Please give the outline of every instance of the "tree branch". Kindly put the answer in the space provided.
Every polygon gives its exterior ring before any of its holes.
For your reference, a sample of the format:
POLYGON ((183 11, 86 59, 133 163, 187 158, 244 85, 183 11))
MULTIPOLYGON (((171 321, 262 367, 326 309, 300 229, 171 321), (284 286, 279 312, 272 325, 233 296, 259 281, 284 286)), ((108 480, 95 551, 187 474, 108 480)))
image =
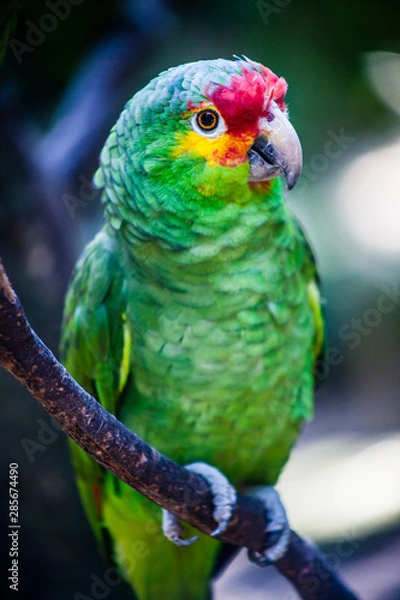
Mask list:
MULTIPOLYGON (((72 439, 97 461, 120 479, 156 503, 208 535, 216 526, 212 516, 213 509, 212 496, 204 479, 173 462, 148 445, 109 413, 77 383, 32 330, 0 260, 0 364, 20 381, 72 439)), ((295 533, 291 532, 290 546, 284 557, 275 564, 277 570, 289 580, 304 600, 357 600, 356 596, 344 585, 321 552, 312 544, 303 540, 295 533)), ((222 541, 260 551, 266 543, 264 507, 259 500, 238 494, 237 504, 232 518, 225 532, 217 537, 222 541)))

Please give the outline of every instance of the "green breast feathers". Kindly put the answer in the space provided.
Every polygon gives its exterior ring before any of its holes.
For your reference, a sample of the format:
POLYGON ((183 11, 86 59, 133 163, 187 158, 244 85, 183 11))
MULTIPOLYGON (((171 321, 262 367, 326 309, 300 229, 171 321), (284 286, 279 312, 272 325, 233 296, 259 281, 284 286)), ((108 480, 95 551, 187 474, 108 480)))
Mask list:
MULTIPOLYGON (((295 185, 301 169, 301 146, 287 115, 285 102, 286 82, 264 66, 246 59, 204 61, 183 65, 162 73, 129 101, 104 146, 94 183, 101 188, 105 214, 104 228, 87 248, 77 265, 66 300, 62 345, 65 365, 77 380, 130 428, 163 453, 182 464, 202 462, 221 469, 235 487, 251 484, 274 485, 305 420, 312 416, 315 362, 322 348, 323 332, 316 268, 308 242, 285 203, 285 192, 280 176, 284 176, 288 190, 295 185)), ((157 508, 97 465, 74 445, 72 451, 83 503, 101 546, 111 551, 140 600, 197 600, 209 598, 209 577, 221 543, 204 535, 190 548, 177 547, 160 537, 161 517, 157 508), (131 540, 141 540, 148 549, 148 556, 127 567, 131 540)))

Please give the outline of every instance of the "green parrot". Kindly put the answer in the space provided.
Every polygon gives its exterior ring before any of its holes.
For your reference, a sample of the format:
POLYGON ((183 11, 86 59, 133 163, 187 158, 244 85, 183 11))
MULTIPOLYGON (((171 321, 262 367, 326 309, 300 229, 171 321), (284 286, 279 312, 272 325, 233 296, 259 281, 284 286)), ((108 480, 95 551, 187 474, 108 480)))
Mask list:
MULTIPOLYGON (((214 495, 216 535, 224 530, 235 504, 235 489, 264 485, 264 503, 273 517, 269 529, 280 533, 277 543, 250 558, 263 564, 280 558, 288 544, 288 523, 274 485, 305 420, 313 413, 314 368, 323 344, 323 329, 315 261, 301 228, 285 204, 286 187, 291 190, 300 175, 303 153, 296 133, 289 121, 285 101, 287 82, 262 65, 245 58, 203 60, 171 68, 152 80, 127 103, 104 145, 93 183, 102 190, 105 218, 103 228, 85 250, 76 267, 66 299, 61 351, 65 366, 80 384, 126 425, 163 454, 205 476, 214 495)), ((84 507, 104 554, 110 554, 139 600, 205 600, 211 598, 211 578, 227 553, 219 539, 199 533, 183 524, 110 474, 73 444, 72 454, 84 507)))

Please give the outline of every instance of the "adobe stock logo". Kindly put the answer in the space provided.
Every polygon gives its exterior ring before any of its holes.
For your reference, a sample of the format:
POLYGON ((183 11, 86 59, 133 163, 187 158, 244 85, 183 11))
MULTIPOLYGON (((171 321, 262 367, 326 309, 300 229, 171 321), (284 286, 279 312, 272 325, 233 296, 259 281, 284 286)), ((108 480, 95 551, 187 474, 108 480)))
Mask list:
POLYGON ((256 7, 264 23, 267 27, 271 22, 271 17, 278 15, 282 12, 282 10, 288 6, 293 0, 274 0, 270 2, 263 0, 256 0, 256 7))
POLYGON ((396 280, 391 283, 385 283, 380 286, 381 293, 377 298, 373 305, 364 310, 362 314, 352 318, 341 326, 338 332, 338 336, 341 341, 341 348, 334 346, 327 347, 324 357, 316 363, 315 370, 315 378, 319 381, 325 380, 328 376, 332 367, 338 366, 344 361, 346 352, 355 350, 362 342, 364 338, 370 335, 372 331, 381 325, 385 316, 399 309, 400 305, 400 280, 396 280))
POLYGON ((303 165, 302 174, 300 179, 296 186, 296 192, 303 191, 307 188, 310 183, 315 183, 322 174, 327 171, 331 163, 342 155, 357 138, 346 133, 342 126, 338 132, 331 129, 327 131, 327 138, 320 152, 314 154, 309 161, 303 165))
POLYGON ((64 21, 70 16, 72 7, 81 5, 84 0, 48 0, 44 3, 50 12, 44 13, 36 24, 31 20, 26 21, 27 30, 25 36, 25 41, 21 41, 14 38, 9 39, 8 44, 16 59, 18 64, 22 64, 24 54, 31 54, 39 46, 43 44, 49 34, 53 33, 58 27, 59 23, 64 21))
POLYGON ((62 199, 71 218, 75 220, 78 209, 87 207, 93 200, 99 197, 99 191, 85 175, 80 175, 79 178, 80 184, 77 197, 67 193, 63 193, 62 199))
POLYGON ((58 439, 60 433, 64 432, 59 424, 51 418, 48 423, 44 419, 40 418, 36 420, 39 426, 34 439, 25 437, 21 438, 20 442, 23 449, 28 460, 31 464, 36 460, 36 455, 39 451, 41 453, 43 452, 58 439))

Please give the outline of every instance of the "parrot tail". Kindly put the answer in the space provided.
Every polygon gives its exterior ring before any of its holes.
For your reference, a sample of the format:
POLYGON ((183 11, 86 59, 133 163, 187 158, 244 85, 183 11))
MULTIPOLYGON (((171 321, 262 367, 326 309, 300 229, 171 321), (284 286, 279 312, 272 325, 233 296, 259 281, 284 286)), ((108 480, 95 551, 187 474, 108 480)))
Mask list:
POLYGON ((124 577, 131 585, 138 600, 212 600, 211 579, 231 552, 226 555, 220 542, 193 529, 188 524, 183 524, 183 537, 187 538, 199 535, 198 539, 193 545, 185 547, 176 546, 162 534, 161 509, 146 498, 128 486, 119 481, 119 493, 115 494, 115 486, 106 484, 103 490, 103 526, 107 529, 114 540, 113 557, 124 577))

